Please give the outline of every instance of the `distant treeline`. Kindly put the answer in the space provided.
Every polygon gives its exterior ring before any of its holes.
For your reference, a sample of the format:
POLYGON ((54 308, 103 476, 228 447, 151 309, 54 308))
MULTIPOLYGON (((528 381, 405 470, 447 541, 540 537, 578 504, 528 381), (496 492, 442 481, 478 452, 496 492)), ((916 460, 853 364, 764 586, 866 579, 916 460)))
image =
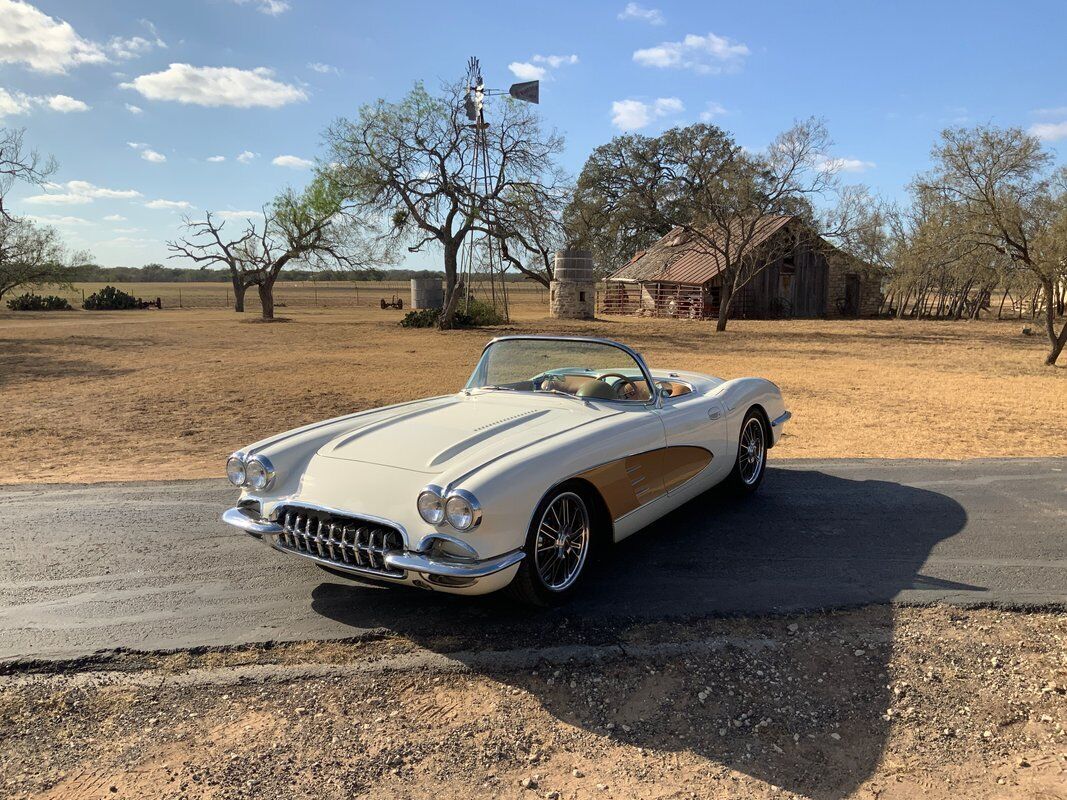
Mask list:
MULTIPOLYGON (((230 278, 227 270, 167 267, 154 263, 139 267, 107 267, 91 264, 75 267, 73 281, 113 283, 160 282, 228 282, 230 278)), ((416 278, 444 278, 444 271, 400 269, 370 269, 356 270, 317 270, 283 269, 278 278, 283 281, 400 281, 416 278)), ((524 276, 517 274, 508 274, 505 278, 510 281, 522 281, 524 276)))

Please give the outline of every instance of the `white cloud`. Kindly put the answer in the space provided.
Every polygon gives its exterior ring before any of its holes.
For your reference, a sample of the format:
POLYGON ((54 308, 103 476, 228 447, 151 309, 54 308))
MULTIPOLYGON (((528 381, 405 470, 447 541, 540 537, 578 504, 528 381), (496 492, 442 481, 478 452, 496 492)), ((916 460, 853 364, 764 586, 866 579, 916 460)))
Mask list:
POLYGON ((163 163, 167 160, 166 156, 149 148, 146 148, 141 151, 141 158, 151 163, 163 163))
POLYGON ((80 112, 88 111, 91 107, 82 101, 70 97, 66 95, 56 95, 49 98, 48 103, 50 108, 61 113, 80 112))
POLYGON ((245 150, 236 157, 236 159, 239 163, 248 164, 252 162, 256 158, 260 155, 251 151, 245 150))
POLYGON ((662 25, 665 21, 660 10, 652 8, 645 8, 634 2, 628 2, 623 11, 618 14, 618 20, 634 20, 644 22, 651 25, 662 25))
POLYGON ((258 12, 272 16, 277 16, 289 10, 290 6, 288 0, 233 0, 239 5, 253 5, 258 12))
POLYGON ((128 38, 118 37, 112 37, 107 44, 107 51, 114 58, 120 60, 129 60, 143 56, 158 48, 165 49, 167 46, 163 40, 157 37, 153 40, 138 36, 128 38))
POLYGON ((226 157, 222 155, 216 155, 207 158, 206 161, 210 163, 221 163, 226 161, 226 157))
POLYGON ((1061 139, 1067 138, 1067 121, 1055 123, 1038 123, 1031 126, 1029 132, 1033 135, 1045 141, 1057 141, 1061 139))
POLYGON ((132 104, 126 103, 125 107, 128 112, 135 115, 139 115, 143 113, 143 109, 137 106, 132 104))
POLYGON ((563 55, 538 55, 532 57, 533 62, 539 64, 545 64, 552 69, 557 69, 563 65, 570 65, 577 64, 579 60, 577 54, 563 55))
POLYGON ((182 210, 194 208, 188 201, 174 201, 162 199, 157 199, 144 203, 146 208, 158 210, 182 210))
POLYGON ((521 81, 541 80, 545 77, 547 70, 528 62, 513 62, 508 65, 508 69, 521 81))
POLYGON ((0 120, 5 116, 10 116, 24 114, 28 113, 34 105, 34 98, 20 92, 10 93, 6 90, 0 87, 0 120))
POLYGON ((646 103, 638 100, 630 99, 612 102, 612 123, 622 131, 638 130, 646 126, 656 119, 684 112, 684 104, 678 97, 658 98, 651 103, 646 103))
POLYGON ((509 70, 518 78, 523 81, 551 79, 551 71, 565 65, 578 64, 579 58, 576 54, 562 55, 547 55, 535 54, 527 62, 513 62, 508 65, 509 70))
POLYGON ((12 93, 0 87, 0 117, 27 114, 37 107, 47 106, 53 110, 63 113, 88 111, 90 107, 85 103, 65 95, 56 95, 49 97, 30 95, 16 91, 12 93))
POLYGON ((23 0, 0 0, 0 63, 22 63, 36 71, 50 73, 65 73, 69 67, 87 63, 103 63, 109 60, 100 46, 79 36, 67 22, 49 16, 23 0))
POLYGON ((70 181, 65 184, 46 183, 46 188, 53 189, 65 189, 66 191, 58 193, 47 193, 26 198, 25 202, 32 204, 49 205, 79 205, 91 203, 96 199, 132 199, 142 197, 141 193, 135 190, 115 190, 96 186, 86 181, 70 181))
POLYGON ((307 64, 307 67, 313 71, 322 74, 330 74, 339 75, 341 71, 339 68, 331 65, 319 62, 312 62, 307 64))
POLYGON ((52 215, 43 215, 37 216, 31 215, 29 218, 34 221, 44 224, 67 226, 78 226, 90 224, 89 220, 83 218, 74 216, 52 215))
POLYGON ((874 162, 853 158, 823 158, 816 162, 815 167, 819 172, 838 172, 859 173, 877 167, 874 162))
POLYGON ((691 34, 686 35, 683 40, 676 42, 664 42, 654 47, 636 50, 633 54, 633 60, 640 65, 661 68, 679 68, 690 69, 699 74, 708 74, 717 73, 738 68, 741 62, 750 52, 746 44, 734 42, 727 38, 709 32, 706 36, 691 34))
POLYGON ((276 166, 298 169, 306 169, 313 166, 314 162, 306 159, 291 155, 281 155, 274 158, 271 163, 276 166))
POLYGON ((1041 108, 1035 109, 1033 112, 1034 115, 1046 117, 1058 117, 1067 116, 1067 106, 1059 106, 1061 107, 1041 108))
POLYGON ((710 122, 729 113, 727 109, 717 102, 709 101, 706 105, 705 110, 700 113, 700 119, 704 122, 710 122))
POLYGON ((253 211, 249 210, 245 211, 236 210, 236 211, 227 210, 213 212, 214 215, 225 220, 234 220, 243 221, 249 219, 255 219, 264 217, 262 211, 253 211))
POLYGON ((247 70, 230 67, 197 67, 181 63, 173 63, 164 71, 142 75, 129 82, 120 84, 120 88, 133 89, 148 99, 162 100, 213 107, 226 106, 245 108, 260 106, 275 108, 294 102, 307 100, 307 95, 301 88, 272 79, 273 72, 266 68, 247 70))
POLYGON ((104 220, 110 222, 120 222, 127 221, 127 218, 121 215, 117 214, 111 214, 103 217, 104 220))

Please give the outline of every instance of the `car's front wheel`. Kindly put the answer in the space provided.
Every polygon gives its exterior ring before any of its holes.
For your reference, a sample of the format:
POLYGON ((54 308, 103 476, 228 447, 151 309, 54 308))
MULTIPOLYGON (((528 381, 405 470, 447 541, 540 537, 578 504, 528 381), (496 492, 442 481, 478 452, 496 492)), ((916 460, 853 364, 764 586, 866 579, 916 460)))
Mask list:
POLYGON ((748 494, 756 491, 764 479, 766 468, 769 433, 765 424, 763 415, 756 409, 750 409, 746 415, 740 429, 737 458, 728 480, 730 487, 742 494, 748 494))
POLYGON ((540 503, 533 517, 525 545, 525 556, 515 577, 509 588, 510 593, 522 602, 543 607, 557 605, 567 600, 579 584, 587 569, 592 544, 594 519, 592 506, 583 487, 573 484, 564 484, 553 491, 540 503))

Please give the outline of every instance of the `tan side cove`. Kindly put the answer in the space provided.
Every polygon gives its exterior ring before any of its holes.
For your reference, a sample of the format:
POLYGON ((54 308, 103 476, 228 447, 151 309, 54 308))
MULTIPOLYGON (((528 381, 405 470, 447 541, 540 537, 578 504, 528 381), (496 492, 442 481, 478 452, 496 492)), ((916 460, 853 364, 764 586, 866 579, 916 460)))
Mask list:
POLYGON ((712 453, 704 448, 696 446, 672 446, 633 455, 593 468, 576 476, 589 481, 599 490, 607 505, 613 521, 647 503, 680 486, 701 472, 712 460, 712 453))

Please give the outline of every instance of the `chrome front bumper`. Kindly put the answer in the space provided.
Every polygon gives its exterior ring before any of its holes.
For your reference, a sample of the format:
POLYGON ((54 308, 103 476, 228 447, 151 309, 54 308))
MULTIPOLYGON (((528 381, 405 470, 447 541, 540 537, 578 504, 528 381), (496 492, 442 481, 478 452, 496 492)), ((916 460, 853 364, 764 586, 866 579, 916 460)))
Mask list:
MULTIPOLYGON (((393 569, 459 581, 471 581, 487 577, 517 564, 522 560, 525 554, 521 549, 483 560, 456 558, 427 549, 422 551, 392 550, 384 554, 385 565, 393 569)), ((222 521, 250 534, 263 539, 280 551, 305 558, 328 567, 358 575, 367 576, 369 571, 350 567, 332 560, 278 546, 276 539, 284 533, 284 526, 259 516, 254 510, 243 507, 233 507, 222 513, 222 521)), ((391 577, 372 572, 369 577, 391 577)))

